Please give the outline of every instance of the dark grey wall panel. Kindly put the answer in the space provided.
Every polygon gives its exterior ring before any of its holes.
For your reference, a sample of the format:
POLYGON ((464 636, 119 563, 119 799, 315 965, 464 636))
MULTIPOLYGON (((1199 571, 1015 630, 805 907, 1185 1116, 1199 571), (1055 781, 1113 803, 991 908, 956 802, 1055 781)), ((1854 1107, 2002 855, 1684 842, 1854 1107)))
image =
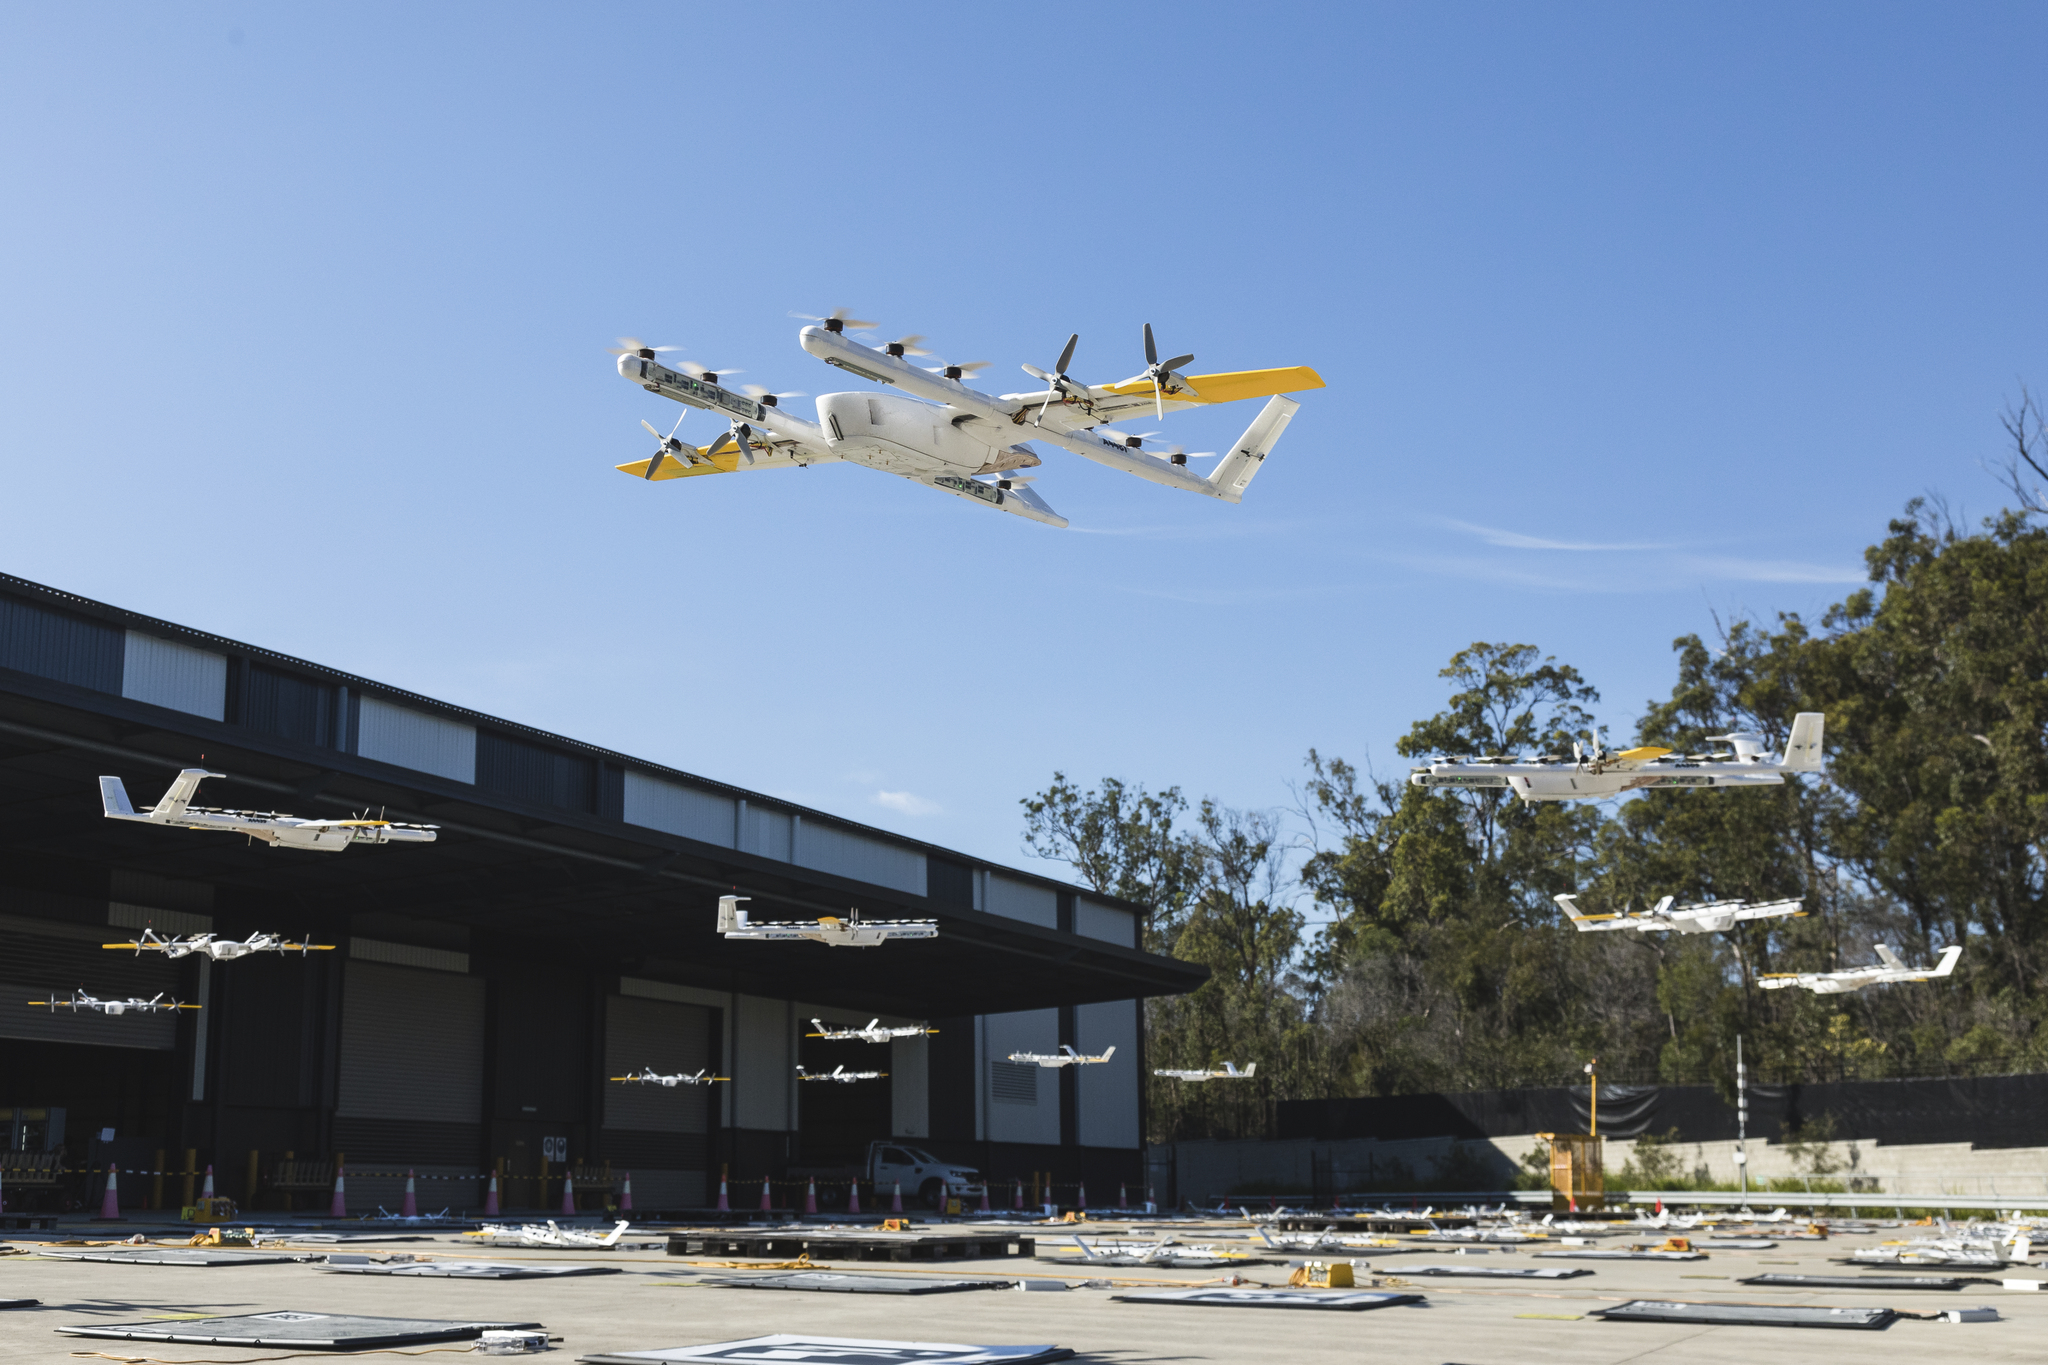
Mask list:
POLYGON ((126 631, 16 599, 0 596, 0 666, 116 695, 121 693, 126 631))
POLYGON ((241 708, 241 723, 260 732, 311 744, 330 745, 334 732, 332 715, 334 689, 324 684, 256 664, 248 670, 241 708))
POLYGON ((346 963, 337 1116, 350 1118, 424 1120, 473 1124, 480 1121, 484 1062, 484 982, 477 977, 353 960, 346 963))
POLYGON ((556 807, 586 813, 597 812, 596 767, 589 758, 566 754, 488 731, 479 731, 476 738, 476 784, 485 789, 537 805, 556 807))

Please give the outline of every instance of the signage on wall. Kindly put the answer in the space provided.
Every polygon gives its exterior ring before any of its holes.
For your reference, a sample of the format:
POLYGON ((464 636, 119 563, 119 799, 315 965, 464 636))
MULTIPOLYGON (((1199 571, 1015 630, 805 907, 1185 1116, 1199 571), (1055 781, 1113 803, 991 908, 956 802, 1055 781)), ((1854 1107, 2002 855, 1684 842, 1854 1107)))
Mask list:
POLYGON ((542 1138, 541 1148, 544 1160, 552 1162, 566 1162, 568 1158, 568 1141, 566 1137, 550 1136, 542 1138))

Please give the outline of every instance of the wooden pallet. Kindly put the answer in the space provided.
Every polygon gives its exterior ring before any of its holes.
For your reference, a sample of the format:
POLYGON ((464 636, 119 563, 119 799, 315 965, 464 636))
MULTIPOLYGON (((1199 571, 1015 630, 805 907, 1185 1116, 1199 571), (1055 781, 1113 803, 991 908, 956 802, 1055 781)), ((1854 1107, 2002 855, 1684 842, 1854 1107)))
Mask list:
POLYGON ((772 1231, 695 1231, 670 1233, 667 1249, 669 1256, 733 1257, 788 1260, 806 1252, 815 1261, 930 1261, 1034 1256, 1033 1237, 984 1233, 921 1233, 851 1232, 785 1229, 772 1231))
POLYGON ((0 1228, 24 1230, 53 1230, 56 1225, 56 1214, 6 1213, 0 1215, 0 1228))

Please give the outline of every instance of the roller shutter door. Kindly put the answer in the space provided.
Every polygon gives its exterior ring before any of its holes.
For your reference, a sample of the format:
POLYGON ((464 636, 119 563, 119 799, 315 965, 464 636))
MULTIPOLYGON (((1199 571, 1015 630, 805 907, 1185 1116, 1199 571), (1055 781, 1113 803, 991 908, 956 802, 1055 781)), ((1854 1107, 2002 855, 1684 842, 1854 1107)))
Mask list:
MULTIPOLYGON (((705 1007, 633 997, 611 996, 607 1002, 605 1050, 606 1076, 622 1076, 650 1067, 661 1074, 693 1073, 710 1065, 710 1011, 705 1007)), ((609 1130, 688 1134, 706 1133, 712 1087, 629 1085, 606 1082, 603 1126, 609 1130)))
POLYGON ((485 1028, 485 982, 478 977, 352 960, 346 964, 337 1117, 477 1124, 481 1116, 485 1028))

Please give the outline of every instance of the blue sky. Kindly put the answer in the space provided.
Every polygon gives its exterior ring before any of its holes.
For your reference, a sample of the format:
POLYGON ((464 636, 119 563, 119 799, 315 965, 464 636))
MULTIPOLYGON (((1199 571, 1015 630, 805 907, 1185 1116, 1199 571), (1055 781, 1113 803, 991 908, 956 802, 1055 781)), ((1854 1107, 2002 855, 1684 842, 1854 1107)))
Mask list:
MULTIPOLYGON (((995 858, 1020 862, 1018 801, 1054 771, 1179 785, 1245 807, 1283 804, 1308 747, 1386 766, 1407 723, 1441 704, 1443 661, 1473 640, 1530 641, 1586 673, 1616 734, 1672 682, 1671 639, 1731 615, 1821 611, 1859 580, 1860 554, 1908 498, 1933 490, 1974 518, 1997 506, 1998 412, 2025 380, 2048 386, 2044 10, 2024 5, 338 6, 17 6, 0 49, 0 569, 995 858), (849 386, 796 347, 797 313, 850 306, 1013 389, 1079 331, 1076 373, 1100 382, 1139 371, 1142 322, 1202 370, 1309 363, 1325 375, 1240 507, 1161 489, 1048 448, 1038 489, 1074 526, 1059 532, 846 465, 648 486, 615 472, 676 409, 618 379, 604 348, 631 332, 778 390, 849 386)), ((1231 441, 1257 405, 1169 419, 1192 450, 1231 441)))

